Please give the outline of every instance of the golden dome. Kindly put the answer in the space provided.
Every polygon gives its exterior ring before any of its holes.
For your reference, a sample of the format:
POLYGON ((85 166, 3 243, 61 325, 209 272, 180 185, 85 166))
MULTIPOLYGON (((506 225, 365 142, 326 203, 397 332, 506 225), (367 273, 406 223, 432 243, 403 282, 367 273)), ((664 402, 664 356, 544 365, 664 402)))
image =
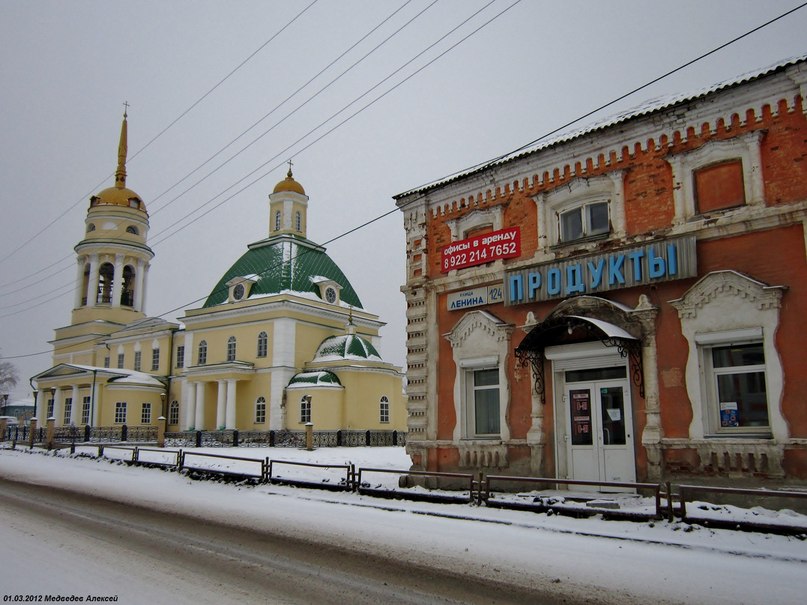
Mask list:
POLYGON ((103 190, 91 198, 91 206, 106 205, 110 205, 134 208, 145 212, 146 208, 142 200, 138 194, 129 188, 113 186, 103 190))
POLYGON ((303 195, 305 195, 305 191, 301 184, 294 179, 292 175, 291 166, 288 171, 287 176, 284 180, 278 182, 273 191, 273 193, 277 193, 286 191, 293 192, 303 195))

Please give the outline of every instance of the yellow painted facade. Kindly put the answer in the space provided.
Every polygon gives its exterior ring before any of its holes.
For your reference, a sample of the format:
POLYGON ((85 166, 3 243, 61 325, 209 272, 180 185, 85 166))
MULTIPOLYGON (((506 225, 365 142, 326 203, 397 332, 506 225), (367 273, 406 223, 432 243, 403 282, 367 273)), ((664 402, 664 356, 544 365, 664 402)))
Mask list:
POLYGON ((177 323, 147 316, 144 306, 148 271, 153 254, 147 244, 149 224, 145 203, 126 184, 125 168, 127 127, 124 115, 115 185, 92 197, 86 218, 84 238, 77 245, 76 291, 70 325, 55 329, 52 367, 32 378, 37 388, 37 417, 54 417, 57 425, 152 426, 165 421, 168 431, 235 429, 242 431, 299 430, 310 420, 316 430, 406 430, 406 416, 401 369, 383 361, 375 350, 383 321, 363 308, 350 283, 321 247, 306 238, 309 198, 290 170, 269 196, 269 231, 266 239, 252 243, 212 291, 203 306, 187 310, 177 323), (342 355, 331 346, 344 345, 342 355))

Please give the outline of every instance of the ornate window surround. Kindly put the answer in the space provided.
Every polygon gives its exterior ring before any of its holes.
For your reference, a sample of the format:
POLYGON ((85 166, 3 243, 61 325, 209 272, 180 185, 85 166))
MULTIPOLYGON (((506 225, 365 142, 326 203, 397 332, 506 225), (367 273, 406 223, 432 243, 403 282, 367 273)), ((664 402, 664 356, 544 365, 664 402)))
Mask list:
POLYGON ((672 155, 666 158, 672 169, 673 195, 675 214, 673 221, 677 226, 699 215, 695 203, 694 174, 698 169, 714 164, 737 159, 741 160, 742 166, 746 206, 765 206, 760 144, 765 132, 760 130, 728 140, 712 141, 693 151, 676 155, 672 155))
POLYGON ((610 237, 622 238, 625 236, 624 171, 614 171, 603 176, 587 178, 574 178, 568 183, 549 192, 542 192, 533 198, 537 208, 538 246, 545 250, 552 246, 561 245, 572 245, 585 242, 587 238, 565 242, 561 242, 558 216, 564 212, 598 201, 609 201, 610 237))
POLYGON ((510 344, 513 327, 486 311, 473 311, 466 314, 459 320, 450 333, 445 336, 451 344, 456 370, 453 393, 456 419, 453 436, 455 442, 462 440, 497 440, 506 441, 511 438, 507 419, 510 397, 510 391, 507 376, 507 358, 511 348, 510 344), (500 435, 496 437, 476 437, 470 428, 473 401, 468 399, 474 370, 498 368, 499 376, 499 397, 500 435))
MULTIPOLYGON (((782 286, 768 286, 740 273, 728 270, 711 272, 696 283, 681 298, 669 302, 678 310, 683 335, 690 346, 685 372, 686 386, 693 413, 689 431, 691 440, 718 435, 713 406, 708 400, 710 390, 704 369, 704 357, 714 345, 735 342, 762 341, 764 353, 770 436, 779 441, 788 439, 788 427, 781 410, 784 378, 780 357, 775 345, 775 336, 779 323, 779 313, 782 295, 786 288, 782 286)), ((743 438, 741 432, 732 436, 743 438)))

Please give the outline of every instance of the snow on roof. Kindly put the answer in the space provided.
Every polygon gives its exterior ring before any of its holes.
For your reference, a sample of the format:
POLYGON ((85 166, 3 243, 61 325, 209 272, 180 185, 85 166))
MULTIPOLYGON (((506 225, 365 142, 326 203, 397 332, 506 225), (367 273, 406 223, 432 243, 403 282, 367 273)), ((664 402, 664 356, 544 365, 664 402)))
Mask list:
POLYGON ((313 362, 337 361, 346 360, 379 361, 383 361, 374 346, 367 340, 355 334, 344 334, 344 335, 329 337, 320 344, 313 362))
POLYGON ((660 96, 649 99, 638 105, 602 119, 580 129, 562 133, 549 137, 542 137, 536 141, 514 151, 494 159, 461 171, 453 175, 432 182, 393 196, 396 199, 442 186, 494 166, 501 165, 511 161, 563 143, 567 143, 594 132, 601 131, 626 121, 651 114, 684 103, 690 102, 720 91, 749 82, 807 60, 807 54, 782 60, 764 68, 757 69, 735 77, 695 91, 660 96))

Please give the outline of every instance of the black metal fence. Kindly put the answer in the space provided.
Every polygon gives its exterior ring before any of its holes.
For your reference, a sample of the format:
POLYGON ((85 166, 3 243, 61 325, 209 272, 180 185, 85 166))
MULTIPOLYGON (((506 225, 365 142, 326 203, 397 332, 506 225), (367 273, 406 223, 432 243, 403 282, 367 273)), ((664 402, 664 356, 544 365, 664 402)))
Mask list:
MULTIPOLYGON (((306 446, 306 431, 249 431, 225 430, 223 431, 190 431, 166 433, 165 438, 166 445, 172 447, 292 447, 297 448, 306 446)), ((402 446, 406 444, 406 433, 397 431, 373 431, 340 430, 336 431, 312 431, 313 447, 366 447, 402 446)))

